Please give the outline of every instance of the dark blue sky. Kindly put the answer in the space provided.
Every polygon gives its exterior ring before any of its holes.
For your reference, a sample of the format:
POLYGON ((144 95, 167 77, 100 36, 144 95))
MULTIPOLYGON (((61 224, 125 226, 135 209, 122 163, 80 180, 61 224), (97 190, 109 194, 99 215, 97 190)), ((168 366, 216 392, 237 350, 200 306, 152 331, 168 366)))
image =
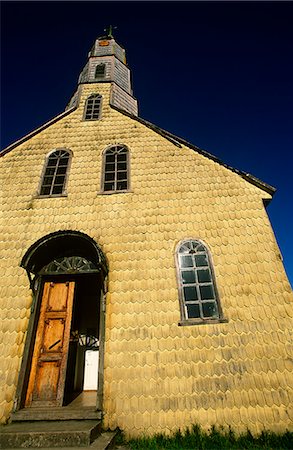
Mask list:
POLYGON ((1 147, 3 148, 61 112, 75 89, 79 73, 86 61, 88 52, 96 37, 102 34, 105 26, 111 23, 119 27, 115 32, 116 40, 126 48, 128 63, 132 71, 134 92, 139 101, 140 116, 161 127, 188 140, 215 155, 230 165, 248 172, 277 188, 277 193, 267 209, 282 253, 289 278, 293 282, 293 252, 292 169, 293 165, 292 144, 292 97, 293 63, 292 53, 293 31, 293 4, 288 2, 149 2, 69 2, 1 2, 2 65, 1 116, 2 126, 1 147))

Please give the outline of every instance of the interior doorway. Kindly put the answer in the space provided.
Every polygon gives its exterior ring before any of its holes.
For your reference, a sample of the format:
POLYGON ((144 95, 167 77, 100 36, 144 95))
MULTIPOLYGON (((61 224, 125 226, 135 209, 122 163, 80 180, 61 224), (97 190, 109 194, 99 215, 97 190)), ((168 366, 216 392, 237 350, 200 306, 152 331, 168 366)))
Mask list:
MULTIPOLYGON (((65 405, 69 404, 79 395, 85 391, 97 391, 99 379, 99 370, 100 330, 100 325, 101 303, 103 293, 100 276, 96 274, 84 274, 75 277, 76 288, 74 299, 69 348, 67 373, 66 374, 64 402, 65 405)), ((87 395, 83 394, 83 398, 87 400, 87 405, 90 398, 95 403, 94 395, 87 395)))

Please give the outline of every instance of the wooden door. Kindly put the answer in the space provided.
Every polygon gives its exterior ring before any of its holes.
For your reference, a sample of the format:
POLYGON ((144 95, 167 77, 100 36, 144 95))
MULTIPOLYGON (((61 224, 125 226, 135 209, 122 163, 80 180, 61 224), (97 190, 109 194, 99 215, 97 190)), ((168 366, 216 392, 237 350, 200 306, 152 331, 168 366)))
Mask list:
POLYGON ((41 406, 62 406, 64 390, 71 324, 73 301, 75 282, 64 282, 60 283, 46 282, 44 286, 40 311, 36 334, 26 399, 26 406, 36 407, 41 406))

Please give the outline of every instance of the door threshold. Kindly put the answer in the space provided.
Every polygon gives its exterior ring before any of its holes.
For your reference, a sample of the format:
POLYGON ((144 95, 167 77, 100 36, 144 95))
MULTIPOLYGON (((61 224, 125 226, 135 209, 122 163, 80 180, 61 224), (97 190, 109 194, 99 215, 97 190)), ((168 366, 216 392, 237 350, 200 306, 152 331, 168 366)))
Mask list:
POLYGON ((12 422, 27 421, 45 421, 68 420, 101 420, 102 416, 102 411, 98 410, 93 406, 73 406, 70 405, 61 407, 39 408, 25 408, 15 412, 11 415, 12 422))

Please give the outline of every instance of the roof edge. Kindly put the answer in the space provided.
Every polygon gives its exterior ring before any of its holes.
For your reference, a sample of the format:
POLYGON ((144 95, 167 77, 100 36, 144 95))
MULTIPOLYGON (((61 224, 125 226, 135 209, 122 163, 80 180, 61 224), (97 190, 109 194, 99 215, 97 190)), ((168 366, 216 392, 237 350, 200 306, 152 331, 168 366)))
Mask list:
POLYGON ((196 151, 206 157, 216 162, 240 176, 247 181, 266 192, 272 196, 276 193, 276 188, 264 182, 253 175, 250 174, 233 167, 225 163, 217 157, 202 149, 190 143, 184 139, 177 136, 157 126, 146 120, 139 117, 133 115, 123 110, 112 104, 110 104, 111 107, 121 113, 145 125, 157 133, 161 135, 167 139, 178 147, 183 147, 179 144, 182 144, 196 151))
POLYGON ((0 157, 3 156, 12 150, 16 147, 29 139, 48 127, 64 117, 68 115, 72 112, 78 107, 75 106, 71 108, 54 117, 39 127, 8 146, 2 150, 0 152, 0 157))

